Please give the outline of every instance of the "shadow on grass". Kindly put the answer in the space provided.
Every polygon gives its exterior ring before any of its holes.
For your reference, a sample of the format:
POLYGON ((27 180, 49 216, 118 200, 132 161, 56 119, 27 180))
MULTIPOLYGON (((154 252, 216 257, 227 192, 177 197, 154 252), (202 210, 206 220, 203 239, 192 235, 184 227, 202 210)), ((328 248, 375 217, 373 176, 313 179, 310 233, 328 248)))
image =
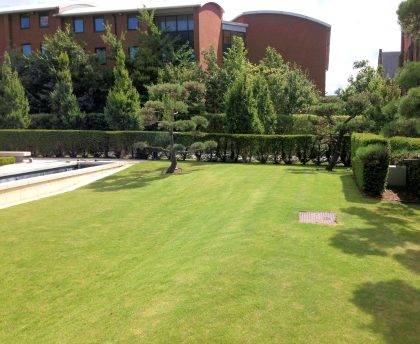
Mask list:
MULTIPOLYGON (((368 227, 364 228, 351 229, 340 231, 331 238, 330 244, 339 249, 345 253, 360 256, 366 256, 370 255, 379 256, 390 256, 388 250, 398 248, 403 249, 410 245, 420 245, 420 233, 414 226, 415 221, 409 221, 411 217, 416 217, 414 211, 404 204, 381 203, 374 211, 363 207, 352 207, 342 210, 343 213, 358 217, 364 221, 368 227)), ((409 269, 415 272, 419 272, 419 251, 408 250, 403 254, 396 255, 392 257, 409 269)))
POLYGON ((165 172, 167 167, 152 169, 144 169, 140 170, 136 169, 129 169, 96 182, 87 186, 86 188, 99 192, 108 192, 141 188, 150 185, 151 183, 169 178, 174 178, 190 174, 198 170, 198 169, 187 168, 195 165, 193 164, 188 164, 188 167, 184 165, 181 173, 171 174, 166 174, 165 172))
POLYGON ((369 326, 371 330, 382 335, 387 343, 418 343, 420 336, 420 291, 401 280, 392 280, 390 281, 375 283, 366 283, 360 286, 354 293, 351 301, 360 309, 373 317, 373 323, 369 326))
POLYGON ((420 250, 417 250, 407 249, 404 254, 398 254, 394 255, 394 259, 398 260, 397 261, 408 269, 412 271, 417 274, 420 274, 420 250))
POLYGON ((342 184, 342 188, 346 201, 353 203, 373 204, 380 203, 382 200, 375 198, 366 196, 362 194, 357 186, 352 173, 350 173, 345 175, 341 175, 340 177, 342 184))

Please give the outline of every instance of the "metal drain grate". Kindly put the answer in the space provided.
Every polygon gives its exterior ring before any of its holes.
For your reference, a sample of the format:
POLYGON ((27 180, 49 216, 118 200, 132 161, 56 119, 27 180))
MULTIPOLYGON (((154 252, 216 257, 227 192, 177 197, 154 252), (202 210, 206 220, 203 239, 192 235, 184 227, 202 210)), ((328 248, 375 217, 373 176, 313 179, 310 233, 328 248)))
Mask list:
POLYGON ((299 221, 300 223, 311 224, 320 224, 333 225, 337 224, 337 221, 336 214, 331 212, 300 212, 299 215, 299 221))

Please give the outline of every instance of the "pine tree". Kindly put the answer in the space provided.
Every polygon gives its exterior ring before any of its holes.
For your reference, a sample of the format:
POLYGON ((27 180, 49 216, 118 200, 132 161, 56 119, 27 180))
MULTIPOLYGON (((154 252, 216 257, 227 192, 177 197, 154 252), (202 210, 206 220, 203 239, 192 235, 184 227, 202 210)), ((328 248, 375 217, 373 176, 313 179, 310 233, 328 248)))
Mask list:
POLYGON ((265 134, 274 134, 276 126, 276 115, 273 103, 272 101, 268 84, 265 78, 261 74, 257 74, 254 80, 253 90, 256 103, 257 110, 260 121, 263 126, 265 134))
POLYGON ((206 64, 205 74, 206 98, 206 108, 208 112, 215 114, 223 112, 224 108, 224 99, 226 91, 227 86, 222 75, 222 71, 221 67, 217 64, 217 55, 215 50, 212 46, 210 49, 204 52, 205 66, 206 64))
POLYGON ((116 64, 114 68, 114 74, 115 82, 108 94, 105 110, 104 109, 105 116, 109 125, 112 130, 136 130, 141 127, 140 114, 140 99, 139 94, 133 84, 126 67, 125 62, 125 55, 123 49, 119 47, 116 52, 116 64))
POLYGON ((222 73, 226 81, 225 81, 227 85, 231 85, 238 77, 245 73, 250 66, 250 63, 247 57, 247 51, 245 47, 245 43, 241 37, 233 37, 232 46, 228 50, 225 55, 223 60, 222 73))
POLYGON ((56 121, 55 128, 71 129, 79 127, 79 122, 81 118, 81 114, 77 100, 73 92, 73 86, 69 64, 69 56, 64 52, 59 55, 58 66, 56 69, 56 77, 57 79, 55 88, 51 93, 50 98, 52 111, 56 116, 56 121))
POLYGON ((1 70, 0 83, 0 128, 4 129, 8 128, 10 129, 27 128, 30 122, 29 113, 29 104, 25 94, 25 92, 17 72, 13 70, 9 54, 6 52, 4 56, 4 62, 1 70))
POLYGON ((186 44, 180 45, 179 38, 169 34, 160 30, 155 21, 154 12, 143 9, 140 12, 139 16, 142 24, 142 28, 139 32, 138 41, 138 50, 131 67, 132 69, 131 75, 133 79, 133 83, 143 98, 146 98, 147 90, 147 86, 158 83, 159 79, 159 72, 168 65, 174 67, 178 66, 187 60, 192 58, 193 52, 186 44))
POLYGON ((253 93, 253 86, 250 78, 245 74, 237 78, 237 79, 228 90, 226 97, 226 105, 227 127, 229 133, 239 133, 243 134, 250 133, 257 133, 259 134, 263 132, 263 127, 258 117, 257 105, 253 93))

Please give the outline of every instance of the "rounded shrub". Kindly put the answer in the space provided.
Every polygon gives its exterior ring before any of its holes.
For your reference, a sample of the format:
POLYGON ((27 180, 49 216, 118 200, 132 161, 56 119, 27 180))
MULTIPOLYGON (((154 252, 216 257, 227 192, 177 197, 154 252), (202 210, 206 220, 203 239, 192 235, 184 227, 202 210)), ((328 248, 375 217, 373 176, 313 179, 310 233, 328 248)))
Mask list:
POLYGON ((353 169, 358 186, 367 194, 373 196, 380 196, 383 192, 385 188, 388 175, 388 171, 390 160, 390 152, 389 145, 377 144, 371 144, 358 149, 353 160, 353 169))

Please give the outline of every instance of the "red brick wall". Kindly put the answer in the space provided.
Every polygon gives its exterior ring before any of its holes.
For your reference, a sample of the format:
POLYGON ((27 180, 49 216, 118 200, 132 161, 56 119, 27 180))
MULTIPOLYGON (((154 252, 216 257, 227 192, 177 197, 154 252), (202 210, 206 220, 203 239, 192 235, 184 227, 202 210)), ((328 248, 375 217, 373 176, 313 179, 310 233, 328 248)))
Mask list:
POLYGON ((275 48, 287 61, 294 62, 305 71, 306 71, 319 90, 324 94, 325 90, 326 71, 328 68, 330 32, 330 28, 310 20, 288 15, 280 14, 259 14, 245 15, 238 18, 234 21, 249 24, 246 42, 250 60, 256 62, 262 59, 268 46, 275 48))
POLYGON ((404 34, 402 34, 401 43, 401 54, 402 60, 401 62, 403 63, 407 61, 420 61, 420 44, 415 42, 408 36, 404 34))
POLYGON ((8 15, 2 15, 4 22, 5 20, 9 21, 10 32, 10 36, 12 44, 11 49, 21 50, 21 44, 27 43, 31 43, 33 51, 40 50, 41 44, 45 35, 49 35, 54 33, 60 25, 60 19, 53 16, 54 11, 47 12, 43 12, 40 14, 49 13, 49 28, 40 28, 39 21, 39 17, 40 13, 30 13, 30 29, 21 29, 20 24, 20 20, 21 14, 17 13, 8 15))
POLYGON ((223 10, 218 4, 211 2, 202 6, 195 15, 197 19, 194 21, 196 22, 195 35, 196 54, 198 59, 201 64, 203 63, 203 52, 208 50, 212 45, 218 54, 219 61, 221 61, 222 55, 222 45, 221 38, 223 10))

